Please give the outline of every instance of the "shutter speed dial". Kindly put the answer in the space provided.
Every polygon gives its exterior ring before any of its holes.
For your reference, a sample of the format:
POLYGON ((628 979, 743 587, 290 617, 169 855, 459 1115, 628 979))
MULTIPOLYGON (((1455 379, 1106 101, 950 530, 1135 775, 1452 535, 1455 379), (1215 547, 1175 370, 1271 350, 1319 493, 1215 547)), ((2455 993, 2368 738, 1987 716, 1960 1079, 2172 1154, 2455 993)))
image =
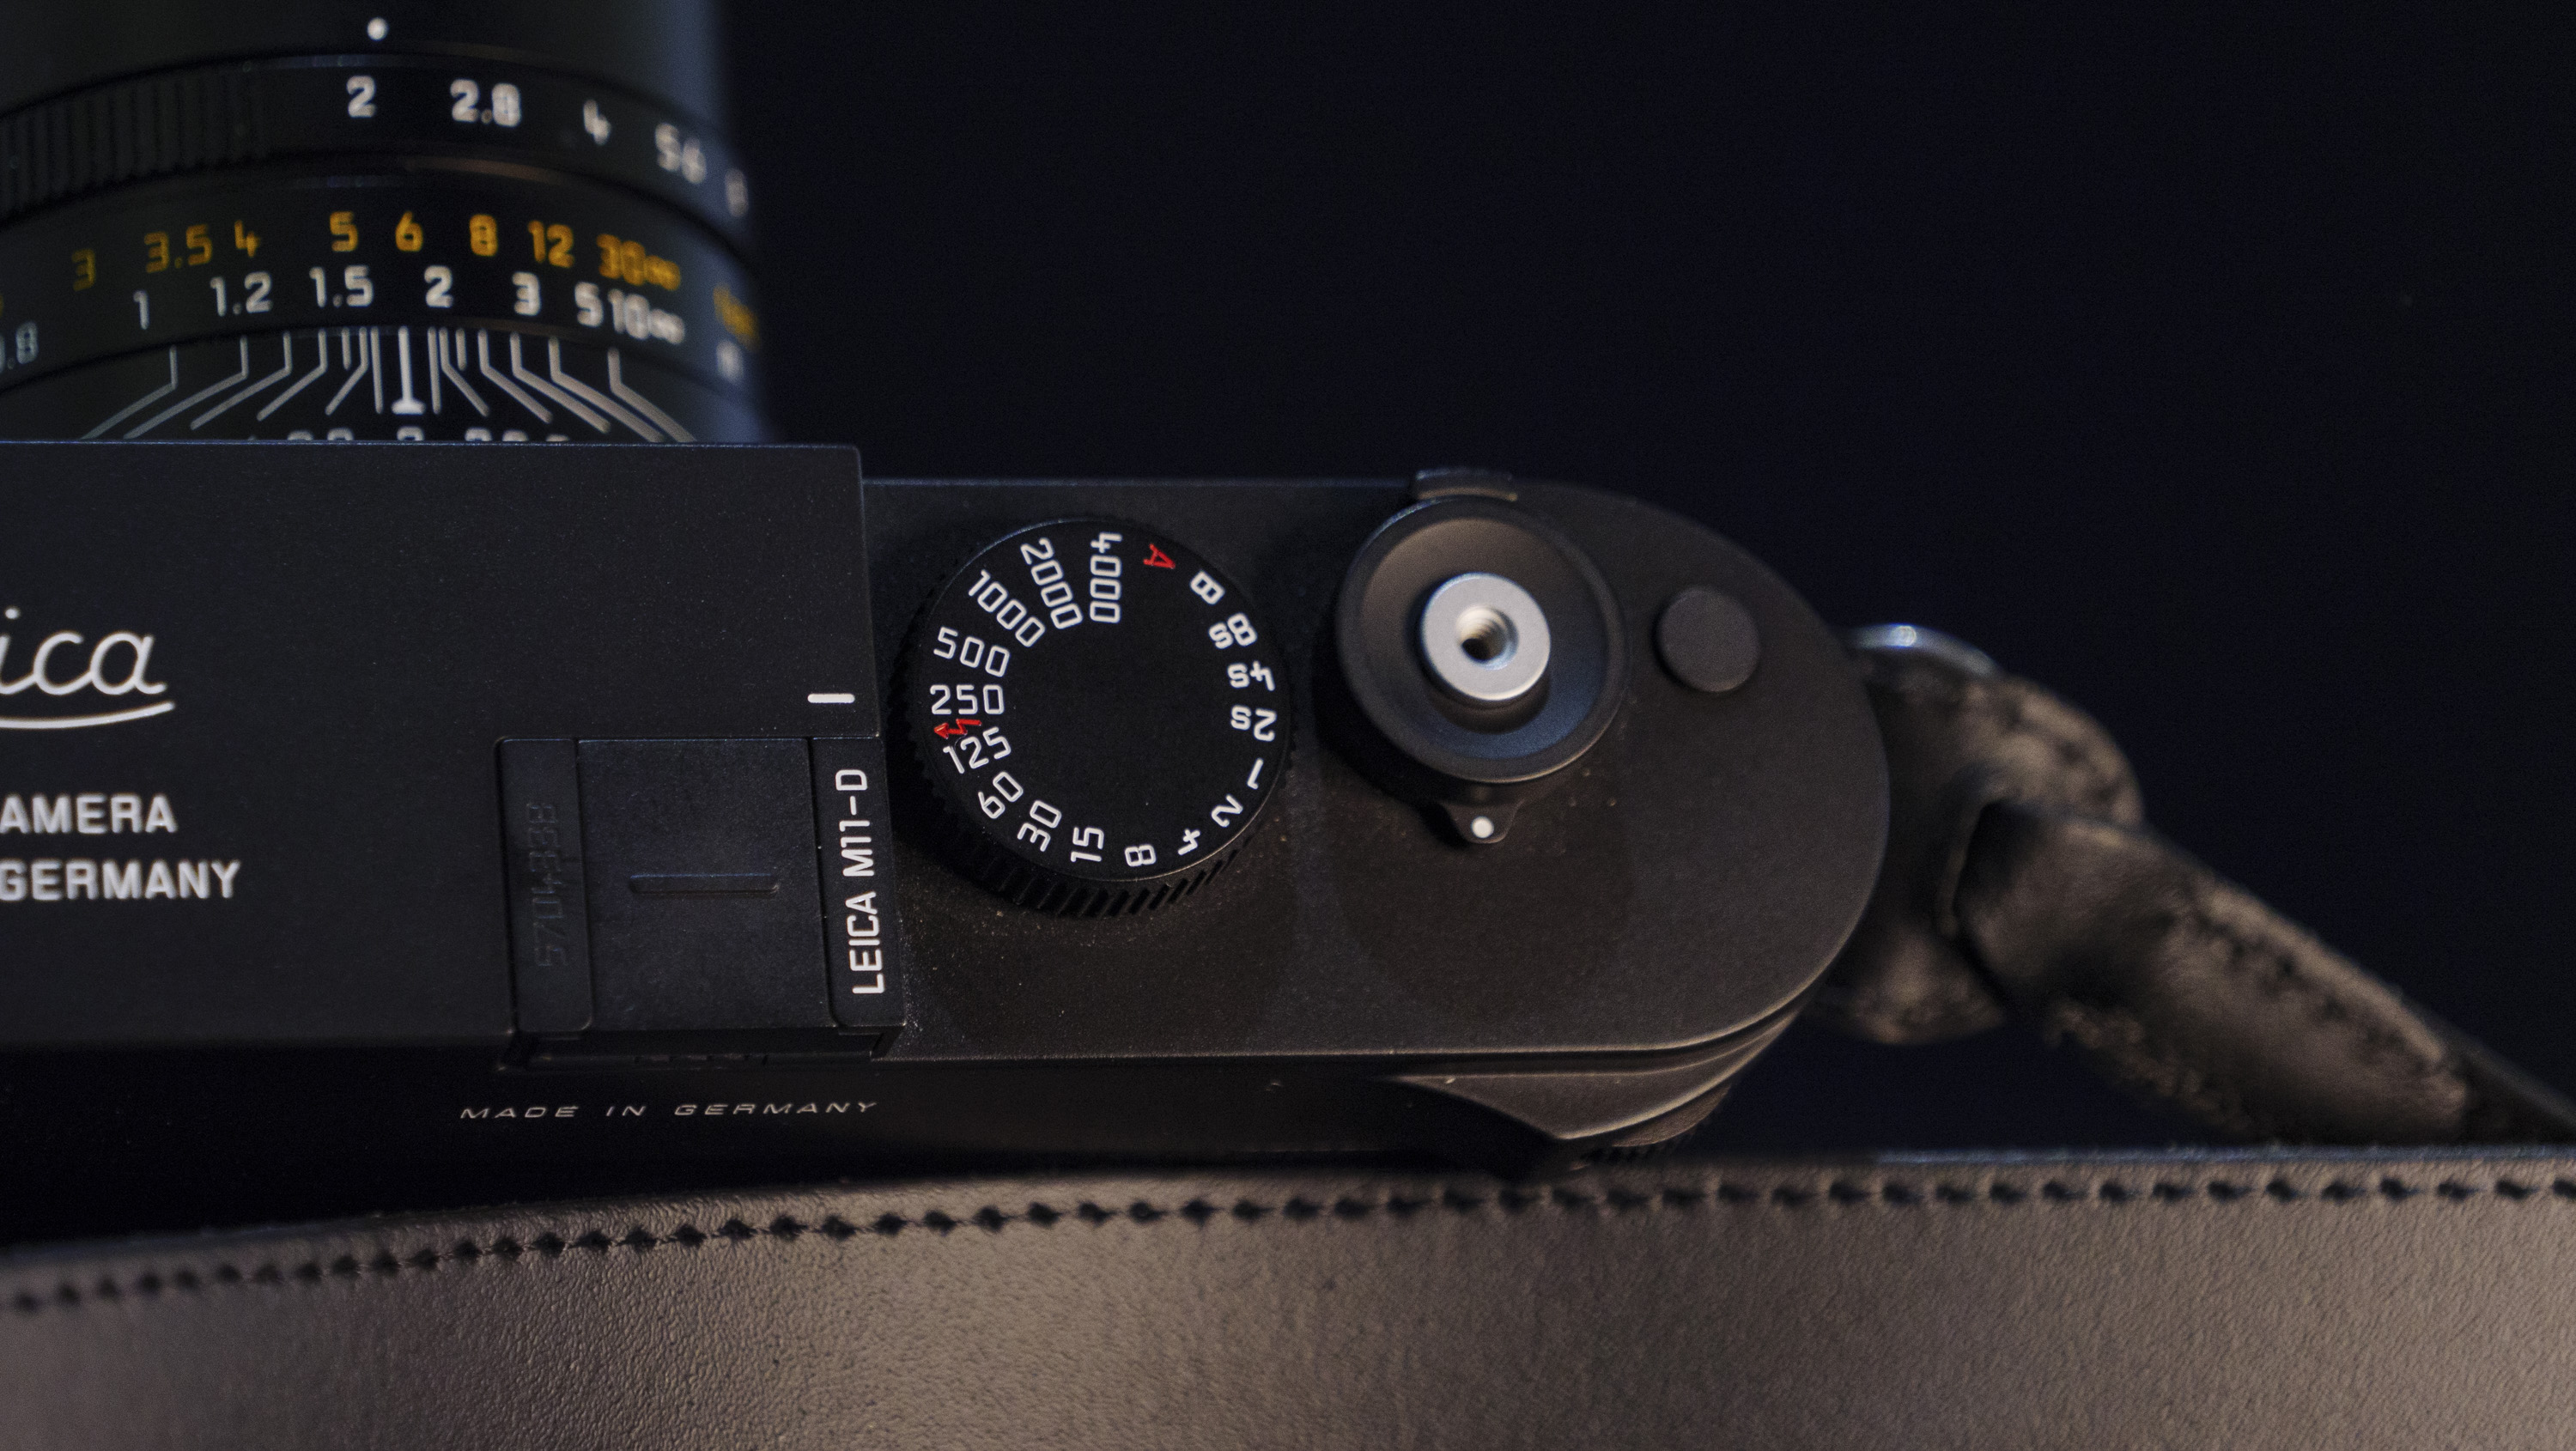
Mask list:
POLYGON ((1126 520, 1085 518, 1034 525, 989 544, 959 569, 928 606, 907 653, 900 693, 910 740, 964 867, 987 885, 1024 905, 1071 914, 1104 915, 1155 909, 1192 891, 1224 864, 1275 791, 1287 762, 1290 688, 1267 630, 1234 583, 1166 534, 1126 520))

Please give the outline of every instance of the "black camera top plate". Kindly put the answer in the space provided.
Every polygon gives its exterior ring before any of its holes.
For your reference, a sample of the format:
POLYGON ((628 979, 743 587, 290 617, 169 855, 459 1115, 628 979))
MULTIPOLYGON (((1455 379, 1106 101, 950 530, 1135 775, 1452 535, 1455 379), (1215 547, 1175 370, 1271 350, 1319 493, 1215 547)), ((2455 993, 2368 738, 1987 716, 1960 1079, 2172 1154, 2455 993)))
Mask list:
POLYGON ((499 1040, 512 1030, 512 987, 504 932, 494 747, 502 737, 748 738, 877 733, 857 459, 845 449, 477 449, 461 446, 0 444, 13 521, 0 555, 1 690, 23 681, 48 637, 75 632, 45 663, 50 682, 0 696, 0 720, 45 724, 0 729, 0 805, 95 798, 96 820, 53 833, 0 828, 0 860, 138 866, 138 895, 40 902, 34 879, 0 909, 0 1044, 499 1040), (114 798, 167 799, 175 831, 114 816, 114 798), (85 680, 90 656, 118 631, 151 641, 147 665, 121 645, 85 680), (65 729, 60 722, 147 710, 155 715, 65 729), (152 869, 168 862, 171 890, 153 894, 152 869), (208 863, 239 865, 228 885, 208 863))
MULTIPOLYGON (((1695 1050, 1778 1021, 1832 959, 1871 891, 1883 843, 1886 773, 1869 707, 1837 641, 1783 583, 1721 538, 1627 499, 1566 486, 1518 485, 1518 503, 1600 564, 1634 668, 1610 732, 1494 844, 1466 847, 1346 762, 1315 725, 1320 649, 1349 560, 1412 496, 1391 483, 860 483, 854 454, 825 449, 7 445, 0 453, 21 508, 5 559, 0 791, 52 813, 18 830, 0 813, 1 1044, 20 1045, 499 1043, 533 1030, 549 1060, 605 1052, 690 1056, 696 1029, 761 1034, 760 1054, 876 1055, 879 1065, 1288 1059, 1412 1066, 1695 1050), (852 917, 807 864, 824 816, 885 808, 797 793, 804 761, 887 759, 822 743, 874 738, 904 639, 956 564, 1032 521, 1106 515, 1158 530, 1239 584, 1295 697, 1280 788, 1222 874, 1165 910, 1081 919, 1000 900, 932 848, 925 802, 902 794, 920 744, 892 730, 894 900, 910 950, 876 1018, 824 992, 827 932, 850 920, 851 982, 873 983, 876 916, 852 917), (520 958, 515 1018, 510 946, 552 898, 553 839, 521 841, 522 814, 570 791, 590 816, 591 999, 577 958, 520 958), (1654 667, 1653 630, 1666 602, 1697 588, 1740 601, 1761 635, 1760 666, 1741 688, 1708 694, 1654 667), (536 883, 503 879, 505 815, 512 862, 541 861, 536 883), (63 728, 52 717, 137 716, 63 728), (176 831, 145 819, 166 797, 176 831)), ((883 852, 863 825, 842 846, 883 852)))
POLYGON ((887 1050, 892 1061, 1230 1056, 1449 1058, 1654 1051, 1717 1040, 1767 1019, 1802 995, 1841 944, 1875 880, 1885 824, 1885 768, 1871 713, 1838 642, 1781 580, 1718 536, 1622 497, 1566 486, 1519 484, 1519 499, 1598 560, 1617 597, 1636 668, 1611 736, 1493 847, 1461 848, 1327 747, 1312 723, 1318 653, 1345 569, 1374 528, 1412 502, 1407 486, 1382 482, 1180 483, 872 481, 868 496, 881 672, 889 678, 917 610, 977 548, 1028 522, 1080 513, 1138 519, 1165 529, 1241 583, 1292 665, 1299 694, 1287 792, 1215 883, 1171 911, 1084 921, 1008 909, 911 840, 899 849, 920 1009, 914 1028, 887 1050), (1749 608, 1763 636, 1761 667, 1739 691, 1704 695, 1655 668, 1651 631, 1665 602, 1693 586, 1720 589, 1749 608))

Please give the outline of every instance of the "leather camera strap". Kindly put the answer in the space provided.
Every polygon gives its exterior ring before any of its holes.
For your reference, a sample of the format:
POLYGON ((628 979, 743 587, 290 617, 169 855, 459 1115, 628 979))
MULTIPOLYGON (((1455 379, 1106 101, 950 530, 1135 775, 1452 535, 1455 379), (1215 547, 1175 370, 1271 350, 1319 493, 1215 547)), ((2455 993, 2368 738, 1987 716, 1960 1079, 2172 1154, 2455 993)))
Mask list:
POLYGON ((2017 1020, 2081 1054, 2115 1083, 2182 1109, 2226 1137, 2322 1143, 2424 1144, 2576 1141, 2576 1107, 2147 829, 2134 773, 2105 731, 2081 711, 1957 641, 1908 626, 1858 632, 1853 644, 1886 740, 1892 779, 1890 845, 1876 896, 1809 1012, 1823 1022, 1880 1042, 1934 1041, 2017 1020))

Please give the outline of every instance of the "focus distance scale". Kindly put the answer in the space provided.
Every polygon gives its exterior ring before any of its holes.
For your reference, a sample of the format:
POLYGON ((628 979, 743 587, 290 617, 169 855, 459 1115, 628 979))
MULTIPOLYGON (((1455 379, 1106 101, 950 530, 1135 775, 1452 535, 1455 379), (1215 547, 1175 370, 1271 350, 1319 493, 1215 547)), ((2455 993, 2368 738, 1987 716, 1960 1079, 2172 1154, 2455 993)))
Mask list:
MULTIPOLYGON (((463 47, 370 17, 350 17, 330 40, 386 49, 172 65, 118 77, 103 57, 80 88, 18 106, 0 125, 0 437, 32 438, 732 442, 766 438, 755 369, 760 330, 745 262, 750 186, 715 126, 629 85, 525 63, 548 47, 463 47)), ((608 70, 650 88, 659 72, 627 62, 608 70)))
POLYGON ((135 438, 334 436, 455 438, 520 434, 641 442, 728 436, 726 410, 748 408, 747 348, 757 341, 741 265, 719 246, 657 208, 609 189, 484 165, 419 161, 391 174, 360 177, 207 178, 81 202, 16 227, 0 243, 0 322, 10 342, 0 428, 14 433, 22 410, 84 425, 73 436, 135 438), (24 386, 55 372, 71 372, 71 392, 24 386))
POLYGON ((1290 711, 1287 678, 1262 625, 1240 590, 1193 551, 1145 525, 1103 517, 1040 524, 994 541, 961 567, 926 609, 907 660, 902 696, 916 756, 972 874, 1021 904, 1083 916, 1148 910, 1183 897, 1219 870, 1270 799, 1287 763, 1290 711))

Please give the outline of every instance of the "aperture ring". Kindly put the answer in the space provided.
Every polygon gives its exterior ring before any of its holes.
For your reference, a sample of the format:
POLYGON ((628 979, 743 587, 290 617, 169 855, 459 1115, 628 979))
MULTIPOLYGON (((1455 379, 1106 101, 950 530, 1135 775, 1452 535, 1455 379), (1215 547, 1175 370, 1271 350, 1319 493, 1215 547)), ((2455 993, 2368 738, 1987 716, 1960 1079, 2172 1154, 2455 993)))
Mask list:
POLYGON ((316 57, 193 68, 102 86, 27 108, 0 121, 0 220, 132 181, 264 160, 424 153, 507 159, 613 182, 682 208, 738 249, 747 242, 750 190, 731 147, 703 126, 662 105, 598 83, 505 64, 453 58, 381 55, 316 57))

